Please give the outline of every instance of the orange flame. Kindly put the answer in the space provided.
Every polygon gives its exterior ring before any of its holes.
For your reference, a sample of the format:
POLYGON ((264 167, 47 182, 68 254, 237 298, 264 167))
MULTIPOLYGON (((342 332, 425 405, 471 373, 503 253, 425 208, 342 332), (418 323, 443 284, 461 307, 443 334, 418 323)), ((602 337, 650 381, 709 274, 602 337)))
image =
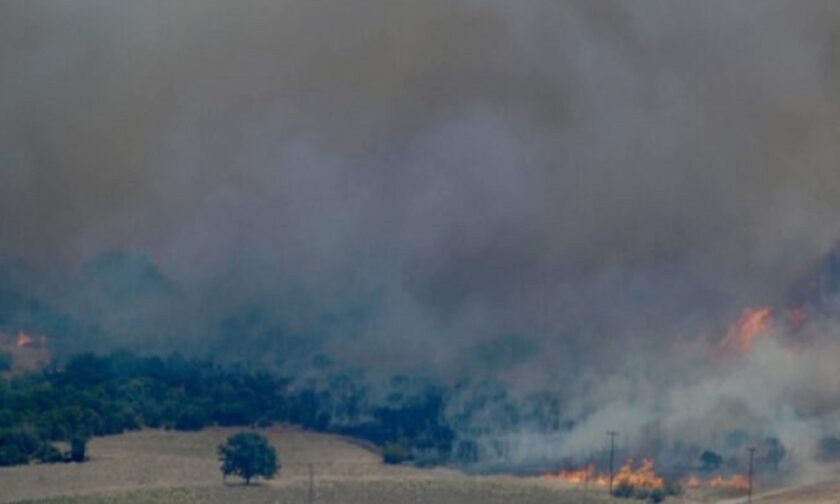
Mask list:
MULTIPOLYGON (((654 472, 652 460, 644 459, 639 469, 633 469, 633 460, 627 460, 613 477, 613 487, 624 485, 654 489, 664 488, 665 480, 654 472)), ((547 477, 560 479, 566 482, 578 484, 587 483, 606 487, 609 483, 609 475, 596 472, 593 464, 585 468, 570 470, 566 470, 555 473, 548 474, 547 477)))
POLYGON ((16 342, 16 346, 20 348, 26 347, 32 344, 34 341, 33 337, 24 332, 20 331, 18 335, 16 342))
POLYGON ((546 476, 553 478, 558 478, 568 483, 581 484, 585 484, 590 483, 599 486, 608 486, 609 477, 605 475, 596 473, 594 463, 585 468, 568 470, 563 470, 556 473, 549 474, 546 476))
POLYGON ((702 480, 692 475, 682 481, 681 485, 686 488, 715 488, 739 490, 747 490, 749 487, 749 482, 747 478, 740 474, 735 474, 727 478, 719 475, 706 480, 702 480))
POLYGON ((760 308, 748 308, 744 309, 741 316, 738 321, 730 325, 727 335, 721 342, 719 348, 723 350, 733 349, 739 353, 743 354, 749 352, 754 346, 759 337, 766 336, 773 325, 773 310, 769 307, 764 307, 760 308))
POLYGON ((652 460, 644 458, 641 465, 638 469, 634 470, 632 466, 632 460, 629 460, 623 465, 615 476, 614 481, 615 486, 625 485, 655 489, 660 489, 664 487, 664 479, 655 473, 653 469, 654 464, 652 460))

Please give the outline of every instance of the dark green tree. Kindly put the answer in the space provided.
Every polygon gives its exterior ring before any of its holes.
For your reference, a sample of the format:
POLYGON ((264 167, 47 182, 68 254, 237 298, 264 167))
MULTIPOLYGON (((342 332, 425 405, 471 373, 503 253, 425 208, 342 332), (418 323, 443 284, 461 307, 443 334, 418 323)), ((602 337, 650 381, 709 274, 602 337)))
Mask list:
POLYGON ((786 454, 786 449, 777 438, 767 438, 765 441, 764 446, 766 453, 763 462, 768 468, 774 472, 778 472, 780 465, 786 454))
POLYGON ((71 439, 71 447, 70 451, 69 456, 70 461, 80 463, 86 461, 86 450, 87 438, 80 436, 76 436, 71 439))
POLYGON ((402 443, 396 442, 388 442, 382 450, 383 462, 387 464, 399 464, 411 459, 411 455, 408 449, 402 443))
POLYGON ((9 371, 11 368, 13 363, 13 359, 12 355, 6 352, 0 351, 0 372, 9 371))
POLYGON ((274 477, 280 468, 275 450, 264 436, 251 432, 243 432, 229 437, 224 444, 218 446, 219 459, 222 463, 221 470, 225 477, 232 474, 244 478, 246 485, 249 485, 253 477, 257 476, 269 479, 274 477))
POLYGON ((708 472, 715 471, 721 467, 723 460, 722 456, 712 451, 706 450, 700 456, 701 470, 708 472))

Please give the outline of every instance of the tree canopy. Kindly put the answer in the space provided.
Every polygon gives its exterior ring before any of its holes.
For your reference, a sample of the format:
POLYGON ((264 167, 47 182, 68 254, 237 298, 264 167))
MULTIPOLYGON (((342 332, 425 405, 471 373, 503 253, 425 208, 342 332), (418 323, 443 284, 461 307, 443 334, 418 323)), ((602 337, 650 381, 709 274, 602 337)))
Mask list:
POLYGON ((218 447, 219 459, 222 463, 221 470, 225 476, 234 475, 243 478, 247 486, 254 477, 272 478, 276 475, 280 468, 275 450, 264 436, 254 432, 243 432, 229 437, 226 442, 218 447))

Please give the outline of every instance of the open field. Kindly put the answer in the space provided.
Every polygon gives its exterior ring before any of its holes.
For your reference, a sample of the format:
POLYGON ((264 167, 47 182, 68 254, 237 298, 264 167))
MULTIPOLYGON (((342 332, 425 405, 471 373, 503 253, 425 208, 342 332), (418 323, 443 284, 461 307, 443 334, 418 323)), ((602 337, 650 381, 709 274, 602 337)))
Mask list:
MULTIPOLYGON (((780 488, 769 490, 765 492, 760 492, 752 498, 753 503, 780 504, 786 504, 790 503, 803 504, 833 504, 840 503, 840 480, 836 480, 817 483, 780 488)), ((747 504, 747 498, 739 498, 721 501, 721 504, 747 504)))
MULTIPOLYGON (((215 447, 235 429, 211 429, 196 433, 149 430, 110 437, 93 439, 89 446, 90 461, 84 464, 36 465, 0 469, 0 502, 100 503, 204 502, 281 503, 306 502, 308 490, 308 472, 310 463, 313 469, 316 502, 343 503, 409 502, 414 503, 449 503, 478 502, 485 504, 520 502, 544 503, 581 502, 582 490, 558 483, 515 477, 471 477, 449 469, 419 469, 411 467, 382 465, 379 454, 350 440, 289 429, 274 428, 262 431, 278 449, 282 467, 278 478, 247 489, 232 480, 223 483, 215 456, 215 447)), ((588 500, 592 504, 609 500, 603 491, 589 491, 588 500)))
MULTIPOLYGON (((211 429, 196 433, 149 430, 92 440, 89 446, 90 461, 84 464, 34 465, 0 469, 0 502, 33 502, 63 504, 111 503, 116 504, 177 503, 232 503, 255 504, 307 502, 310 464, 313 470, 315 502, 340 504, 371 503, 426 503, 433 504, 477 503, 484 504, 532 503, 572 504, 585 501, 582 488, 547 479, 500 476, 468 476, 450 469, 420 469, 408 466, 385 466, 376 452, 354 441, 334 436, 315 434, 292 429, 273 428, 262 431, 277 448, 282 466, 279 478, 247 488, 233 480, 223 482, 215 455, 215 447, 235 429, 211 429)), ((840 502, 840 485, 823 484, 769 493, 753 500, 757 502, 788 502, 819 503, 840 502)), ((714 495, 690 494, 670 500, 687 503, 724 502, 714 495)), ((589 489, 585 502, 638 502, 608 498, 604 489, 589 489)))

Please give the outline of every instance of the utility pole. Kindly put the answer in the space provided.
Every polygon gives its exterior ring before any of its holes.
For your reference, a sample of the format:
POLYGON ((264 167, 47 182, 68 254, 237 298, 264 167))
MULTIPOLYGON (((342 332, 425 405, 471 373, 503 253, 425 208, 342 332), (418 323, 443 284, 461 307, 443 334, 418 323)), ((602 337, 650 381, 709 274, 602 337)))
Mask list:
POLYGON ((588 493, 590 474, 594 469, 594 459, 595 459, 591 446, 585 474, 584 481, 583 504, 588 504, 588 493))
POLYGON ((314 475, 313 464, 309 462, 308 467, 309 482, 308 489, 308 504, 314 504, 314 475))
POLYGON ((607 431, 606 433, 610 438, 610 448, 609 471, 609 495, 613 495, 614 460, 615 438, 618 434, 618 431, 607 431))
POLYGON ((749 459, 748 482, 748 504, 751 504, 752 500, 753 486, 754 458, 754 456, 756 449, 755 447, 749 447, 749 459))
POLYGON ((585 476, 584 483, 583 500, 583 504, 587 504, 588 500, 588 490, 589 476, 587 473, 585 476))

